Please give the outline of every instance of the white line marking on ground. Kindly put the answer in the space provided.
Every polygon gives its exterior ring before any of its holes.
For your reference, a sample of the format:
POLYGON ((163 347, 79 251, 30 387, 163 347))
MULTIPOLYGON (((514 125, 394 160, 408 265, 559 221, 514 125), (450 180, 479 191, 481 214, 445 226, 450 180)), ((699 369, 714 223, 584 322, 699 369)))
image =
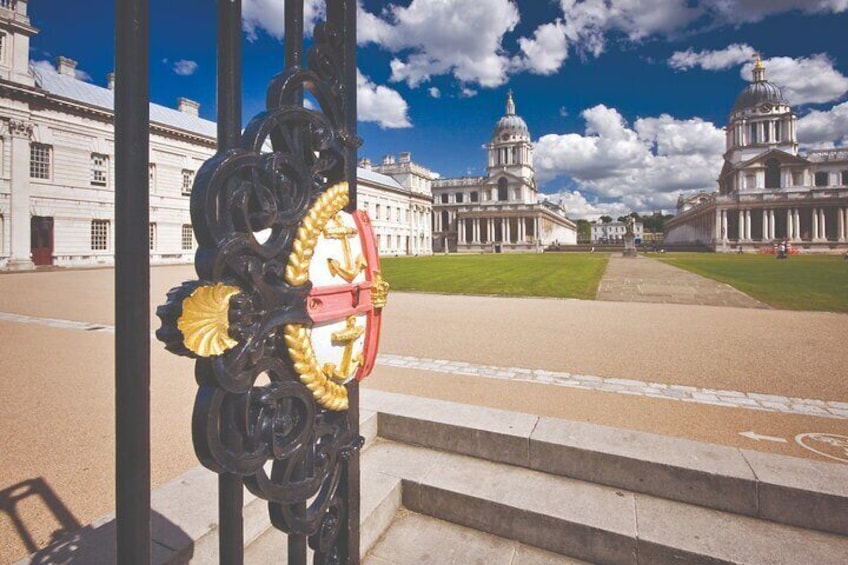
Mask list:
MULTIPOLYGON (((594 376, 527 368, 481 365, 464 362, 386 354, 380 354, 377 360, 379 365, 385 366, 517 381, 542 383, 579 389, 667 399, 702 404, 840 419, 848 419, 848 404, 840 402, 798 398, 775 395, 711 389, 680 385, 649 382, 620 378, 605 378, 594 376)), ((58 328, 108 333, 114 333, 114 326, 102 324, 24 315, 0 312, 0 321, 35 324, 58 328)))

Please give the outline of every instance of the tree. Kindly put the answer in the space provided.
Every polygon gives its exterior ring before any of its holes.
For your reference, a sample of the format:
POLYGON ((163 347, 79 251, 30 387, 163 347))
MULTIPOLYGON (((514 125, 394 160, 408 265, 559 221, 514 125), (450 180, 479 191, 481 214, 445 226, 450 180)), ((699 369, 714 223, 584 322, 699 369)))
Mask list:
POLYGON ((577 229, 577 234, 578 242, 587 242, 591 240, 591 223, 584 219, 579 219, 575 221, 577 229))
POLYGON ((611 217, 607 215, 604 215, 599 218, 599 219, 603 224, 607 224, 612 222, 613 221, 612 217, 611 217))

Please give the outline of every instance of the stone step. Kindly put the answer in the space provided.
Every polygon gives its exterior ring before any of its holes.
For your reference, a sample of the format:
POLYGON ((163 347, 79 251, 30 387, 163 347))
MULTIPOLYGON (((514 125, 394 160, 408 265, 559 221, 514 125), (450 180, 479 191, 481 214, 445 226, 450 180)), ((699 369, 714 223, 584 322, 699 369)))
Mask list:
POLYGON ((423 563, 433 563, 441 565, 465 565, 475 563, 490 565, 586 565, 586 562, 531 547, 512 540, 496 536, 402 509, 395 517, 391 525, 380 540, 363 560, 363 565, 419 565, 423 563))
POLYGON ((827 463, 708 444, 647 433, 378 391, 362 389, 363 406, 378 412, 378 433, 381 438, 471 456, 705 507, 841 535, 848 535, 848 466, 837 463, 827 463))
MULTIPOLYGON (((151 493, 152 521, 152 563, 156 565, 178 563, 218 563, 218 476, 199 465, 170 482, 160 486, 151 493)), ((35 563, 73 562, 80 563, 116 563, 115 514, 111 513, 72 533, 45 548, 19 561, 16 565, 29 565, 35 563)), ((393 485, 383 482, 376 485, 365 485, 360 495, 364 515, 366 506, 376 525, 367 527, 379 529, 375 532, 363 525, 363 532, 370 532, 371 544, 379 536, 400 504, 400 484, 398 478, 393 485)), ((273 529, 269 521, 267 503, 245 489, 243 515, 245 544, 248 548, 273 529)), ((377 412, 360 410, 360 433, 365 439, 365 449, 373 444, 377 434, 377 412)), ((275 550, 285 552, 285 542, 275 550)))
POLYGON ((377 440, 368 455, 384 474, 402 477, 404 507, 412 511, 519 542, 526 545, 593 563, 662 565, 676 563, 736 563, 772 565, 808 563, 843 565, 848 554, 848 538, 697 506, 492 461, 387 441, 377 440))

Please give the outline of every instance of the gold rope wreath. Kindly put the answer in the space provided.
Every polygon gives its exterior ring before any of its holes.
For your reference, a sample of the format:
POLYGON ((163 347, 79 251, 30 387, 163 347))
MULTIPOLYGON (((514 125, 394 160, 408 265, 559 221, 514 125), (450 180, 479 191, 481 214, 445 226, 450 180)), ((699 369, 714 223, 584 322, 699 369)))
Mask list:
MULTIPOLYGON (((310 264, 318 238, 330 219, 348 204, 348 182, 341 182, 331 187, 318 198, 299 227, 285 271, 285 281, 294 286, 304 285, 308 280, 310 264)), ((342 385, 334 382, 325 375, 320 367, 312 347, 311 329, 299 324, 287 324, 284 330, 285 340, 290 357, 301 382, 311 390, 316 401, 327 410, 342 411, 348 408, 347 389, 342 385)))

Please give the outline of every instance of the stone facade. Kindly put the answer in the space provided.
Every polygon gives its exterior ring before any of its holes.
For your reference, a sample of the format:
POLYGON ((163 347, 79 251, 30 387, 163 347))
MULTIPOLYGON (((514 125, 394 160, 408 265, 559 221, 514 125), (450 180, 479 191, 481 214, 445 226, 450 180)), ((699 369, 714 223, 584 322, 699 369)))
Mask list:
POLYGON ((665 224, 665 244, 698 244, 717 251, 773 251, 776 242, 786 240, 797 249, 814 252, 842 250, 848 247, 848 149, 813 150, 805 155, 799 154, 796 132, 796 118, 778 87, 766 80, 766 70, 758 60, 753 72, 753 81, 739 96, 731 112, 727 129, 725 162, 718 181, 719 189, 714 193, 701 193, 679 200, 677 216, 665 224))
MULTIPOLYGON (((26 269, 42 265, 78 266, 112 264, 114 249, 114 186, 113 75, 106 76, 105 88, 76 78, 76 61, 59 56, 55 70, 29 66, 29 39, 39 32, 30 23, 26 0, 11 0, 0 4, 0 268, 26 269)), ((150 263, 192 262, 196 246, 191 227, 189 203, 194 177, 201 164, 215 153, 216 123, 200 118, 198 103, 180 97, 176 109, 150 104, 150 263)), ((382 253, 397 255, 431 253, 429 184, 420 187, 402 175, 400 181, 376 172, 360 170, 359 207, 367 210, 382 205, 393 217, 375 218, 375 229, 382 253)))
POLYGON ((488 146, 487 176, 439 179, 432 181, 433 203, 433 249, 437 252, 540 252, 544 247, 554 244, 569 245, 577 243, 577 226, 568 219, 562 206, 538 198, 533 165, 533 151, 528 128, 524 120, 515 113, 515 105, 510 93, 505 114, 499 121, 488 146))

